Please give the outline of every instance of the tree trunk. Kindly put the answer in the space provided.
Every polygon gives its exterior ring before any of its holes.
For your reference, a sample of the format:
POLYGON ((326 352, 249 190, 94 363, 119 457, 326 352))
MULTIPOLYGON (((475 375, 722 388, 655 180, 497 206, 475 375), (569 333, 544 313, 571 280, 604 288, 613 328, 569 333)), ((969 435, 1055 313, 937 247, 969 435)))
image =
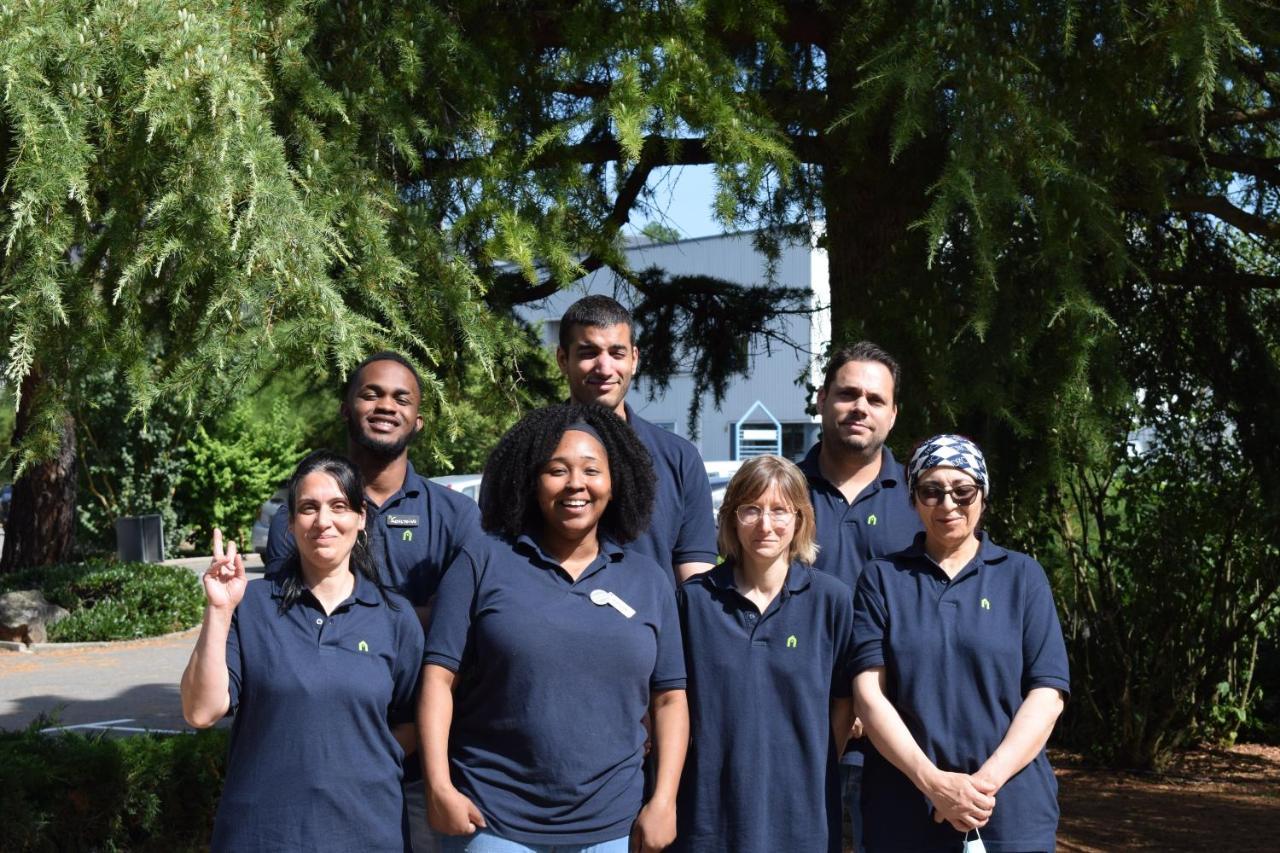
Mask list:
MULTIPOLYGON (((3 555, 0 559, 0 574, 35 566, 46 565, 67 560, 70 556, 75 526, 75 509, 77 489, 77 462, 74 418, 68 413, 62 417, 62 435, 56 456, 28 467, 15 483, 8 520, 5 526, 3 555)), ((31 428, 33 411, 43 380, 39 372, 34 369, 23 382, 22 397, 15 423, 13 446, 17 446, 31 428)))

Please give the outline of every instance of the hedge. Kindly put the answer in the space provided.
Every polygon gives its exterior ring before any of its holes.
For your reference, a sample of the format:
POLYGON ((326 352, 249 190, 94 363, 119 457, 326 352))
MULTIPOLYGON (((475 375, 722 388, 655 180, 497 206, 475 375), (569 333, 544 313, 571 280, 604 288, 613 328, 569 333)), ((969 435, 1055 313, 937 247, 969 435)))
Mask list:
POLYGON ((73 733, 45 736, 37 731, 50 721, 41 719, 24 731, 0 733, 0 851, 180 851, 207 849, 222 783, 228 732, 214 729, 176 736, 146 735, 124 738, 73 733))
POLYGON ((70 610, 71 616, 49 627, 49 641, 64 642, 121 640, 157 636, 199 625, 203 613, 204 595, 198 578, 190 569, 164 564, 88 562, 40 567, 0 576, 0 592, 23 589, 40 589, 48 601, 70 610))

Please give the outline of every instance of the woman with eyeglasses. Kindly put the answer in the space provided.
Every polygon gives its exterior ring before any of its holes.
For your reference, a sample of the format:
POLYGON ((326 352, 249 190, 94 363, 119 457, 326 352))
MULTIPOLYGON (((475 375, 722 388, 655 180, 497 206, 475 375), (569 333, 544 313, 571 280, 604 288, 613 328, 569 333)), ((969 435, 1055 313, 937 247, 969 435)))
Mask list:
POLYGON ((855 594, 854 688, 859 716, 876 749, 865 761, 862 807, 867 851, 986 851, 1008 853, 1054 850, 1058 818, 1057 785, 1044 748, 1069 692, 1068 666, 1061 629, 1045 572, 1032 557, 996 546, 980 528, 991 485, 981 449, 963 436, 940 435, 923 442, 912 455, 907 473, 909 495, 926 529, 911 548, 874 562, 864 571, 855 594))
POLYGON ((814 515, 804 475, 790 460, 765 455, 746 462, 730 481, 719 515, 719 547, 725 562, 683 583, 677 597, 685 646, 692 740, 678 801, 676 851, 755 853, 770 851, 841 851, 841 811, 838 761, 852 722, 849 661, 853 634, 853 611, 848 587, 836 578, 811 568, 817 552, 814 515))

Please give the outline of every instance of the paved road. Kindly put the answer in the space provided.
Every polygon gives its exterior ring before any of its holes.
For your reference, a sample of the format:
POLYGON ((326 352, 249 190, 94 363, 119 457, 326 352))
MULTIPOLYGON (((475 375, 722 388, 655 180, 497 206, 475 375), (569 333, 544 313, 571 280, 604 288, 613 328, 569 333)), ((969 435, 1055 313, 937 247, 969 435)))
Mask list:
MULTIPOLYGON (((0 729, 23 729, 40 715, 57 714, 59 726, 92 726, 127 731, 131 729, 184 730, 177 685, 197 636, 198 628, 175 636, 117 643, 98 647, 63 648, 32 653, 0 652, 0 729)), ((208 565, 208 557, 177 562, 198 572, 208 565)), ((246 568, 261 568, 256 556, 246 562, 246 568)))

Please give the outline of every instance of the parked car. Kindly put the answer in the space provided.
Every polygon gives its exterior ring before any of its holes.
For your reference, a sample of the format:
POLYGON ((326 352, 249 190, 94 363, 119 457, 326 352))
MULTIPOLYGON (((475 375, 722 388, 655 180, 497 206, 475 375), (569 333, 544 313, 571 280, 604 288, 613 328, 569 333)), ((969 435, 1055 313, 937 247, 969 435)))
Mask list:
POLYGON ((433 482, 459 492, 477 502, 482 478, 482 474, 461 474, 459 475, 448 475, 428 478, 433 482))
POLYGON ((727 486, 732 478, 731 476, 712 476, 710 481, 713 517, 718 525, 718 520, 719 512, 724 502, 727 486))
POLYGON ((745 460, 704 460, 704 466, 710 478, 728 478, 733 476, 739 469, 744 464, 745 460))
POLYGON ((279 508, 287 502, 287 492, 286 488, 281 488, 262 504, 259 514, 252 527, 252 549, 259 554, 265 554, 271 520, 275 515, 279 508))

